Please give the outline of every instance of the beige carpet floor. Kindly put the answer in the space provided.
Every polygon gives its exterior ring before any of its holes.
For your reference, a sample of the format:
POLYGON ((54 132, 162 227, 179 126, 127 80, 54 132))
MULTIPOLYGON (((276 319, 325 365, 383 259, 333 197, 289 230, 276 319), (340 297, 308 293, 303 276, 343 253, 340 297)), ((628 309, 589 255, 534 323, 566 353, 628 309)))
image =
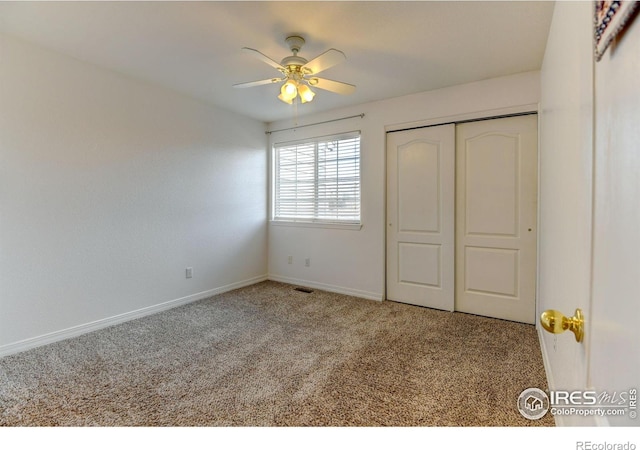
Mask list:
POLYGON ((533 326, 464 314, 439 311, 391 302, 377 302, 319 291, 302 294, 289 285, 268 281, 102 330, 0 359, 0 426, 553 426, 550 415, 536 422, 523 418, 516 408, 518 395, 528 387, 547 388, 536 332, 533 326))

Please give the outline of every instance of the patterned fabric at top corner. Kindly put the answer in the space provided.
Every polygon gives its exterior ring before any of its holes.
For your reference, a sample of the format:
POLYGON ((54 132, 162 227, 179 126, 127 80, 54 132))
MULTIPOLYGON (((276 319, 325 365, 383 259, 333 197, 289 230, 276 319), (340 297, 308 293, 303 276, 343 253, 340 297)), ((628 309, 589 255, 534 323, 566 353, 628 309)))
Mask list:
POLYGON ((605 52, 617 34, 626 26, 628 21, 633 17, 633 13, 640 4, 640 1, 630 0, 598 0, 594 2, 594 27, 595 51, 596 61, 600 61, 605 52))

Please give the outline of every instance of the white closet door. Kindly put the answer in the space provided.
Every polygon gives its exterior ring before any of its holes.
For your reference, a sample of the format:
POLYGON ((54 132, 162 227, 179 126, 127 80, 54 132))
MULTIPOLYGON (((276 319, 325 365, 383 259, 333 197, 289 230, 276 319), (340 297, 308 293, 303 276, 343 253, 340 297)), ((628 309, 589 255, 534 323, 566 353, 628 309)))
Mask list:
POLYGON ((456 126, 456 292, 455 307, 457 311, 534 324, 535 319, 537 183, 537 116, 531 115, 467 123, 456 126))
POLYGON ((390 133, 387 137, 387 299, 396 301, 452 311, 454 307, 454 241, 455 129, 454 124, 390 133))

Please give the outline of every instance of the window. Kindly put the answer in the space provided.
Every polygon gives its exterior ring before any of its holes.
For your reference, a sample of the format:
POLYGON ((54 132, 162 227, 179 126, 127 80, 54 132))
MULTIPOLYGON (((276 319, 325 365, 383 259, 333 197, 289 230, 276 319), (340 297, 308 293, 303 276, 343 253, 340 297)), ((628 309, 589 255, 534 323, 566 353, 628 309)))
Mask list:
POLYGON ((347 134, 311 139, 302 141, 278 144, 274 145, 274 161, 273 220, 295 222, 342 223, 360 224, 360 132, 353 132, 347 134))

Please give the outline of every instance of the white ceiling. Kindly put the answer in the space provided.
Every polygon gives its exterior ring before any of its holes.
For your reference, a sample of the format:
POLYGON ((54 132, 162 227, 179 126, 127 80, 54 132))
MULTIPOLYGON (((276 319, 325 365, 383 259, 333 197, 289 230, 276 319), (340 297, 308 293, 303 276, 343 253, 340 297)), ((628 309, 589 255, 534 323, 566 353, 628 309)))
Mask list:
POLYGON ((267 85, 245 89, 233 89, 232 84, 278 76, 280 72, 242 52, 242 46, 254 48, 278 61, 291 54, 283 39, 290 34, 300 35, 308 41, 299 54, 309 60, 332 47, 346 53, 346 61, 323 72, 322 77, 358 85, 356 92, 348 97, 319 90, 313 102, 298 106, 298 114, 302 115, 494 77, 540 69, 554 3, 538 1, 462 1, 288 2, 259 1, 187 2, 0 2, 0 31, 125 74, 164 86, 230 110, 267 122, 291 117, 291 106, 277 100, 279 85, 267 85))

